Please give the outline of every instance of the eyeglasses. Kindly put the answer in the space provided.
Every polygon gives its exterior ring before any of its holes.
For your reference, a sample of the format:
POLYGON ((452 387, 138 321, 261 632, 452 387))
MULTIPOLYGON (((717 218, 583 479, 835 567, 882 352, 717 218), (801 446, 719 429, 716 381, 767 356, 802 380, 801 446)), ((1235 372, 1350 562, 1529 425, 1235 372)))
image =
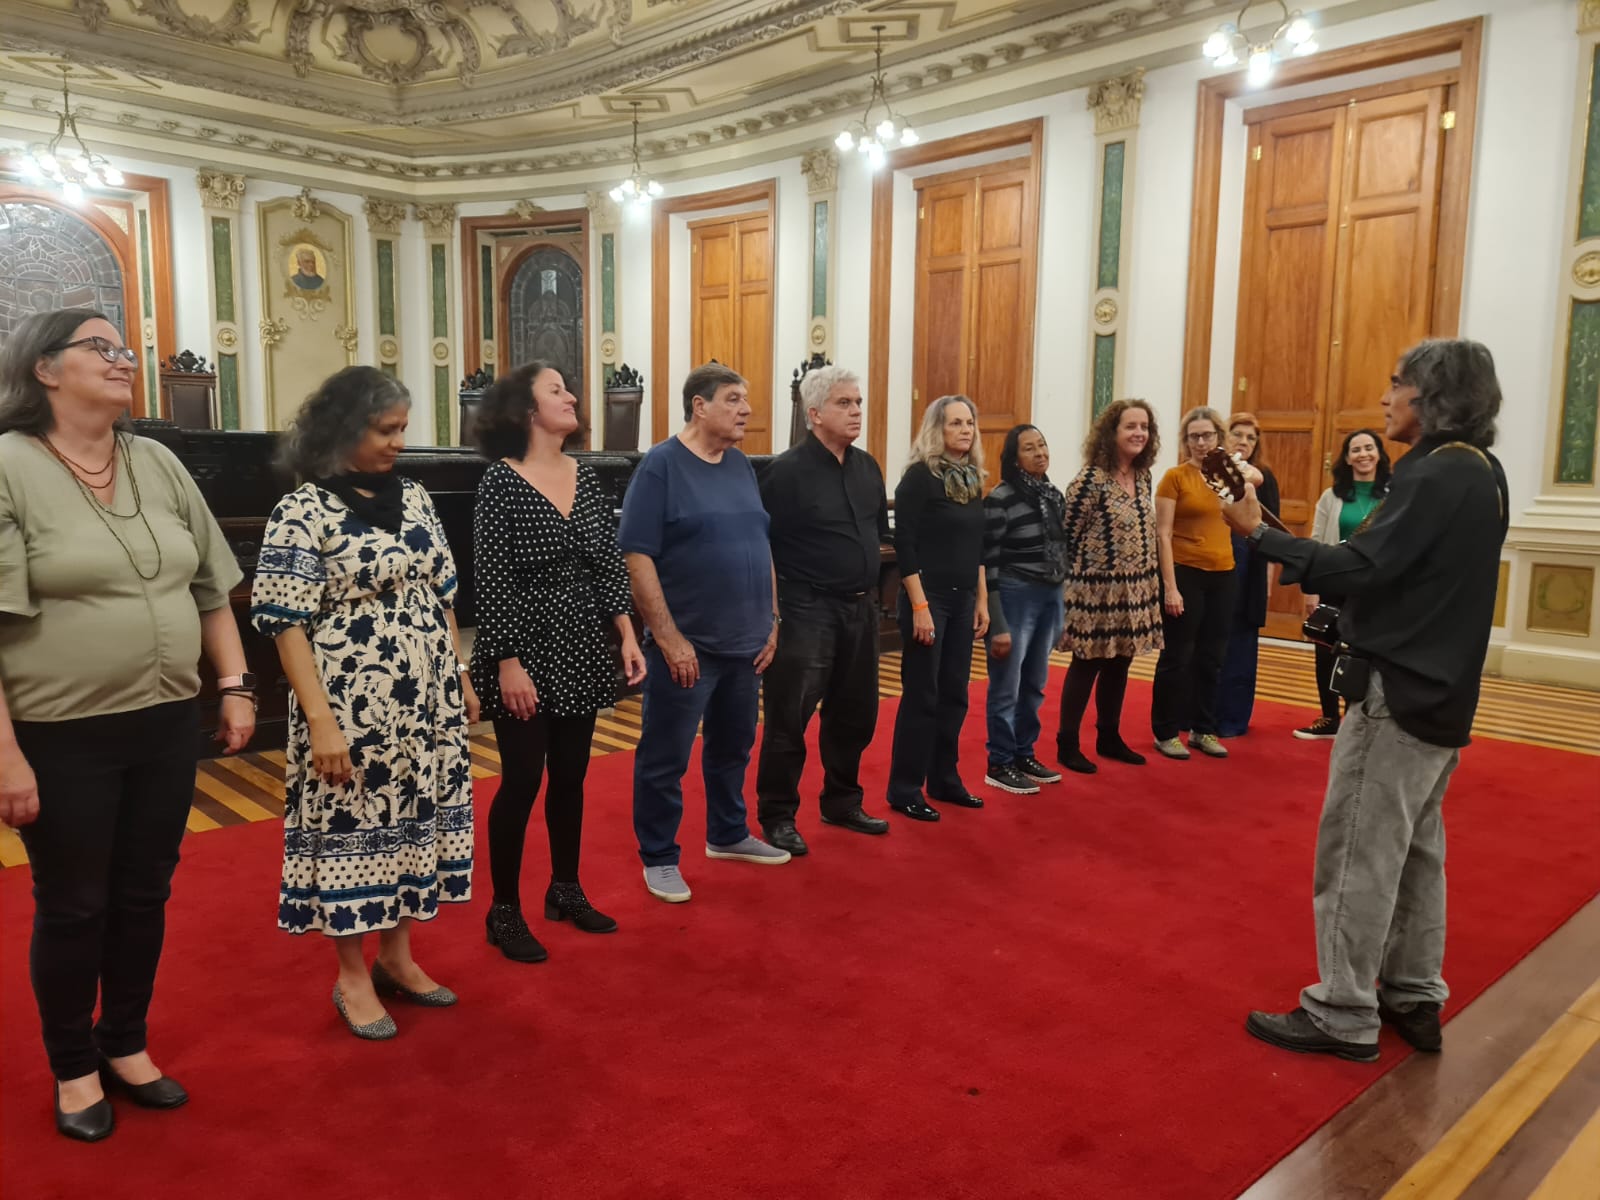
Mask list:
POLYGON ((60 344, 47 348, 46 353, 51 354, 82 346, 92 347, 108 364, 123 361, 131 365, 138 365, 138 353, 132 348, 116 345, 97 335, 60 344))
POLYGON ((1187 441, 1198 442, 1217 441, 1218 435, 1214 432, 1208 432, 1204 433, 1190 433, 1186 435, 1187 441))

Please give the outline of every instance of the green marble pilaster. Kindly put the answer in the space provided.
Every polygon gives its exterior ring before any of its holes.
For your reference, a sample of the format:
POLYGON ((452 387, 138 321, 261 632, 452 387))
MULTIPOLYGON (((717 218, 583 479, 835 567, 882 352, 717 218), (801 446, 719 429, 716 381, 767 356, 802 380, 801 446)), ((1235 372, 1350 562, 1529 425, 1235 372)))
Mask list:
POLYGON ((1103 152, 1097 282, 1099 288, 1118 288, 1120 279, 1122 234, 1123 185, 1126 142, 1118 141, 1106 144, 1103 152))

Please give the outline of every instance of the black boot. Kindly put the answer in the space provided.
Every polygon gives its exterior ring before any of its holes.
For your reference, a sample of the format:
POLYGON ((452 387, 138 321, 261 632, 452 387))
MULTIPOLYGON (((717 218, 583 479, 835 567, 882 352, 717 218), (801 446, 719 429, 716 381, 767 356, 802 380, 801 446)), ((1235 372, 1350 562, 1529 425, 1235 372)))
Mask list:
POLYGON ((1113 761, 1135 765, 1145 765, 1147 760, 1144 756, 1132 750, 1117 733, 1110 735, 1100 735, 1097 740, 1096 750, 1100 757, 1113 761))
POLYGON ((1071 771, 1083 774, 1092 774, 1097 772, 1097 765, 1083 754, 1076 743, 1058 743, 1057 750, 1057 757, 1062 766, 1071 771))
POLYGON ((497 946, 507 958, 517 962, 534 963, 545 961, 549 953, 531 933, 518 907, 511 904, 493 904, 486 916, 486 933, 489 944, 497 946))
POLYGON ((546 894, 544 914, 547 919, 557 921, 570 919, 579 930, 591 933, 614 933, 619 927, 614 919, 596 910, 589 902, 580 884, 576 881, 568 882, 552 881, 546 894))

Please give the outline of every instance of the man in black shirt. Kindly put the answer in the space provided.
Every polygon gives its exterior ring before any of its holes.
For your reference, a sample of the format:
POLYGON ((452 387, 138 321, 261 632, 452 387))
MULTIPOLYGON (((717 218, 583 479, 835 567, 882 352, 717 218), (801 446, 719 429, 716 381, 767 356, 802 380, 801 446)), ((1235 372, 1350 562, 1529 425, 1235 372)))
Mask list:
POLYGON ((819 748, 825 772, 819 807, 823 822, 867 834, 886 834, 889 822, 865 815, 858 775, 861 756, 874 734, 878 710, 877 666, 879 545, 888 539, 886 492, 879 467, 869 455, 852 446, 862 427, 862 399, 858 378, 842 367, 830 366, 809 371, 800 384, 810 434, 772 461, 761 482, 762 499, 770 517, 770 544, 776 572, 781 625, 776 654, 764 677, 764 728, 757 775, 758 818, 769 842, 797 856, 809 851, 795 823, 800 801, 799 784, 806 757, 805 731, 813 712, 821 705, 819 748))
POLYGON ((1339 620, 1340 653, 1333 686, 1353 702, 1333 749, 1315 861, 1314 902, 1320 981, 1302 991, 1300 1007, 1286 1014, 1251 1012, 1246 1025, 1251 1035, 1287 1049, 1374 1062, 1381 1023, 1389 1023, 1418 1050, 1440 1049, 1439 1009, 1449 993, 1441 975, 1445 936, 1443 795, 1469 736, 1493 619, 1501 547, 1507 530, 1507 488, 1501 464, 1487 453, 1502 398, 1491 355, 1483 345, 1462 339, 1421 342, 1402 357, 1383 400, 1387 438, 1412 447, 1394 468, 1392 490, 1371 519, 1346 542, 1332 547, 1265 528, 1253 494, 1223 509, 1230 523, 1283 567, 1282 582, 1346 597, 1339 620))

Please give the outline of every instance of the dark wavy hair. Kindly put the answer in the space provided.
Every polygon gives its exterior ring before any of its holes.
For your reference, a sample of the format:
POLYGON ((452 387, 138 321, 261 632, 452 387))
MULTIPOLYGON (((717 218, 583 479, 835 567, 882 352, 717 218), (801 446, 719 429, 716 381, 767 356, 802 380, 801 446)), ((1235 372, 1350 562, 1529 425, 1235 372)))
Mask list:
POLYGON ((1337 460, 1331 468, 1332 480, 1332 490, 1339 499, 1346 501, 1353 499, 1355 482, 1353 470, 1348 461, 1349 449, 1355 437, 1364 435, 1373 439, 1378 451, 1378 463, 1374 480, 1373 493, 1376 498, 1387 494, 1392 473, 1391 463, 1380 434, 1370 429, 1364 428, 1352 431, 1343 441, 1337 460))
POLYGON ((1012 427, 1005 436, 1000 457, 1000 472, 1003 481, 1016 484, 1020 476, 1024 473, 1019 462, 1019 449, 1020 437, 1029 432, 1039 432, 1041 436, 1045 436, 1035 425, 1024 423, 1012 427))
POLYGON ((334 373, 305 401, 282 436, 277 458, 280 465, 303 479, 324 479, 343 472, 369 426, 393 407, 412 404, 408 389, 396 378, 373 366, 351 366, 334 373))
MULTIPOLYGON (((14 430, 33 435, 43 435, 54 427, 54 414, 49 402, 48 391, 34 372, 38 363, 61 352, 60 348, 84 322, 97 319, 110 321, 103 312, 87 308, 73 308, 33 313, 19 322, 0 347, 0 433, 14 430)), ((125 414, 116 419, 116 429, 132 432, 131 420, 125 414)))
POLYGON ((491 384, 484 393, 474 416, 473 435, 481 453, 492 461, 504 458, 521 458, 526 455, 530 437, 530 419, 537 406, 531 390, 534 380, 552 365, 542 360, 535 360, 517 367, 491 384))
POLYGON ((1136 473, 1149 470, 1159 453, 1160 445, 1156 416, 1150 404, 1144 399, 1113 400, 1095 421, 1084 442, 1082 454, 1085 464, 1098 467, 1107 472, 1114 472, 1118 466, 1116 436, 1122 415, 1131 408, 1142 410, 1148 417, 1148 439, 1144 448, 1131 464, 1136 473))
POLYGON ((1409 349, 1401 358, 1398 370, 1399 381, 1417 388, 1419 394, 1411 403, 1425 435, 1463 441, 1483 450, 1493 446, 1496 436, 1495 423, 1503 398, 1491 352, 1481 343, 1465 339, 1428 339, 1409 349))

